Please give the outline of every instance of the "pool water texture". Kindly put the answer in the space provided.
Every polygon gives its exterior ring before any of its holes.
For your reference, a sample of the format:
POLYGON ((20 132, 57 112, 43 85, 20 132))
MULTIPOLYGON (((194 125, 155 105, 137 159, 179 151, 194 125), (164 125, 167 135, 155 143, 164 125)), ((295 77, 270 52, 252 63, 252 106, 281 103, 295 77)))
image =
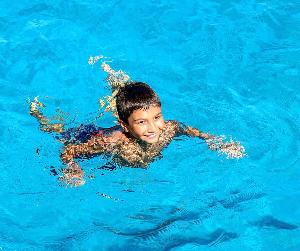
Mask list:
POLYGON ((300 182, 299 140, 300 136, 300 71, 300 1, 233 1, 122 1, 33 1, 5 1, 0 2, 0 109, 1 161, 0 184, 0 250, 223 250, 300 251, 300 182), (68 128, 91 123, 105 127, 113 125, 115 119, 108 112, 101 116, 98 99, 110 93, 106 86, 106 76, 98 64, 88 65, 89 56, 104 55, 114 69, 122 69, 134 80, 147 82, 160 94, 165 119, 174 119, 216 135, 223 135, 241 142, 247 151, 247 156, 241 159, 230 159, 209 150, 203 141, 184 137, 174 140, 162 153, 162 157, 153 162, 148 169, 116 167, 103 155, 80 162, 86 174, 85 186, 73 188, 62 185, 58 180, 63 166, 59 158, 62 145, 55 139, 55 135, 41 132, 35 119, 29 115, 27 99, 37 96, 46 104, 45 114, 49 116, 62 112, 68 128))

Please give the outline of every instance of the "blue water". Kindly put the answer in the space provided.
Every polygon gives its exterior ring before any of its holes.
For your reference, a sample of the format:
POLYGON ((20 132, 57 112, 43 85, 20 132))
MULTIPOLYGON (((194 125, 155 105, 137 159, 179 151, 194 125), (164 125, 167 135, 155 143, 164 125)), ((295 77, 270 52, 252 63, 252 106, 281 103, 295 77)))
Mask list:
POLYGON ((170 1, 166 0, 154 1, 42 1, 5 1, 0 2, 0 114, 1 158, 0 187, 0 249, 5 250, 249 250, 300 251, 300 183, 299 155, 300 123, 300 5, 299 1, 232 1, 170 1), (163 151, 163 158, 156 161, 147 169, 120 168, 113 170, 100 168, 108 162, 102 156, 81 162, 87 177, 85 186, 74 188, 64 187, 57 181, 62 165, 59 159, 61 145, 50 135, 39 131, 37 122, 29 116, 27 98, 38 96, 46 103, 45 113, 52 116, 59 108, 66 115, 68 127, 93 122, 103 127, 114 124, 114 118, 107 115, 94 121, 99 114, 98 98, 108 93, 105 84, 105 75, 98 64, 89 66, 88 57, 102 54, 110 59, 112 67, 126 71, 134 80, 145 81, 153 87, 161 97, 165 119, 175 119, 217 135, 226 135, 240 141, 245 146, 248 156, 240 160, 230 160, 211 151, 199 140, 184 138, 175 141, 163 151))

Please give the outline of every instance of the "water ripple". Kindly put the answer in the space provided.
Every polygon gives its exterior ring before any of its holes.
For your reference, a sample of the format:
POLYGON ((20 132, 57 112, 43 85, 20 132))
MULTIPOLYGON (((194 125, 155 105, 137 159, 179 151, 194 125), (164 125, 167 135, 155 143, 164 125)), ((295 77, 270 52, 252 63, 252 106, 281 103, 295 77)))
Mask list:
POLYGON ((281 230, 294 230, 298 228, 298 226, 294 224, 288 223, 277 219, 272 216, 265 216, 260 219, 251 223, 253 225, 262 228, 273 228, 281 230))

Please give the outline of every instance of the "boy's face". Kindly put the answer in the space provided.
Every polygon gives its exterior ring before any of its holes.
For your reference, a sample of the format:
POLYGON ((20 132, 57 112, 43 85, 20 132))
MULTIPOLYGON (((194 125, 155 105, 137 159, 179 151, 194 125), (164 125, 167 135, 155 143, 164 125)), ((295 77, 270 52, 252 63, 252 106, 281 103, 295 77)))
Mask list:
POLYGON ((136 110, 129 116, 128 120, 128 124, 122 123, 124 129, 136 138, 141 140, 147 143, 156 143, 158 140, 162 130, 164 127, 164 121, 161 110, 161 107, 157 106, 151 106, 146 110, 136 110))

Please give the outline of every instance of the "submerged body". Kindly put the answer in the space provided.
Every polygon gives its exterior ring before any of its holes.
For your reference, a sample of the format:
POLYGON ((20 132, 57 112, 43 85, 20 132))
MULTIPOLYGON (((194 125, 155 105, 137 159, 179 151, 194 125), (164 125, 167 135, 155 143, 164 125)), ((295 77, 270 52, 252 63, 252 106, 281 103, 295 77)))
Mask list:
POLYGON ((205 139, 209 139, 213 137, 194 128, 184 126, 176 121, 164 121, 162 114, 161 107, 153 105, 145 109, 136 110, 130 114, 126 123, 122 121, 119 121, 120 125, 106 129, 102 129, 95 135, 94 135, 86 142, 78 144, 66 144, 63 152, 61 156, 62 161, 66 163, 70 163, 74 161, 74 158, 87 157, 99 154, 109 154, 113 156, 114 161, 123 165, 134 167, 145 167, 154 160, 155 157, 159 156, 163 148, 168 145, 175 136, 183 135, 196 136, 205 139))
POLYGON ((174 121, 166 121, 162 130, 161 130, 155 143, 149 144, 131 136, 128 132, 125 132, 119 125, 113 128, 101 129, 97 134, 92 136, 87 142, 78 144, 67 144, 61 156, 62 162, 69 163, 75 160, 73 159, 84 157, 90 157, 99 154, 107 154, 112 155, 114 162, 131 167, 145 167, 157 157, 159 156, 163 148, 168 145, 175 136, 179 136, 181 130, 178 122, 174 121))

